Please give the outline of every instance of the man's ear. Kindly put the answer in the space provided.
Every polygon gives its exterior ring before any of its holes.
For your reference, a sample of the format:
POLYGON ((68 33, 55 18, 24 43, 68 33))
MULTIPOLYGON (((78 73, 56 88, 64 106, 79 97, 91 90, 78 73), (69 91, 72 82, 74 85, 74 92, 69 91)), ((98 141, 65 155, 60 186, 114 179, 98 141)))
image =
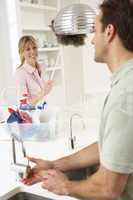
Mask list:
POLYGON ((105 31, 106 39, 109 44, 112 40, 113 40, 116 33, 115 27, 111 24, 110 24, 106 27, 105 31))

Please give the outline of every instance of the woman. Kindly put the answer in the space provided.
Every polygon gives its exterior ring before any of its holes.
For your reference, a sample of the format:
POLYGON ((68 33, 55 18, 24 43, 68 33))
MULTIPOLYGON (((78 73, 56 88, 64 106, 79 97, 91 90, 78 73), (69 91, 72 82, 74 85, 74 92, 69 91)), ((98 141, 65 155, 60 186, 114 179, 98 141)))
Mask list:
POLYGON ((46 95, 51 91, 52 87, 52 80, 44 81, 43 77, 43 73, 44 67, 39 64, 37 60, 38 58, 38 49, 35 38, 33 36, 29 36, 25 35, 27 36, 22 36, 19 41, 18 48, 19 48, 19 52, 21 63, 19 67, 17 68, 16 73, 17 88, 18 92, 19 101, 25 98, 26 98, 26 101, 30 104, 35 105, 39 102, 43 100, 44 101, 46 101, 46 95))

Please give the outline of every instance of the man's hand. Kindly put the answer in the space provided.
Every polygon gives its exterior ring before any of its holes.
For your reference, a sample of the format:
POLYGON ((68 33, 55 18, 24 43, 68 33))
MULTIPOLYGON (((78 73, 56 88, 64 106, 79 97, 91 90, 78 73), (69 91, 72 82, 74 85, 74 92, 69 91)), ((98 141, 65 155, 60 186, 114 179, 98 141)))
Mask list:
POLYGON ((36 164, 35 167, 31 168, 28 169, 27 177, 21 181, 25 184, 30 185, 31 185, 38 182, 42 181, 43 173, 44 175, 44 170, 47 170, 53 168, 53 165, 51 161, 50 161, 39 159, 28 157, 28 160, 36 164))
POLYGON ((43 180, 43 182, 42 187, 50 191, 60 195, 69 195, 68 188, 69 182, 70 182, 66 176, 61 172, 57 170, 53 170, 51 169, 44 173, 43 180))
POLYGON ((127 174, 122 174, 111 171, 103 167, 100 167, 99 170, 87 179, 80 181, 70 181, 62 172, 55 170, 50 170, 43 172, 42 177, 43 175, 42 183, 43 181, 42 187, 49 190, 50 191, 60 195, 67 195, 76 197, 84 199, 95 199, 99 200, 104 199, 112 200, 117 199, 120 197, 124 190, 125 186, 127 182, 128 176, 127 174))

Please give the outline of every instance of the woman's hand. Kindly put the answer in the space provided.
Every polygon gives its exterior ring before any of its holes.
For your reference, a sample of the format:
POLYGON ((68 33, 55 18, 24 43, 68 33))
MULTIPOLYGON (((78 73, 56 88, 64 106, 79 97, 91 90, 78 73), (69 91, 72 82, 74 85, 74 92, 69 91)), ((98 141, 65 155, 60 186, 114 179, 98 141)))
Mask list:
POLYGON ((45 81, 44 85, 44 89, 43 90, 44 96, 45 96, 50 93, 50 92, 52 89, 53 85, 53 81, 51 80, 47 80, 49 81, 45 81))
POLYGON ((29 103, 33 105, 36 105, 39 101, 43 99, 44 101, 44 97, 48 94, 49 94, 52 89, 53 85, 53 81, 49 80, 44 82, 44 87, 36 96, 32 97, 33 98, 29 100, 29 103))
POLYGON ((38 182, 42 181, 42 178, 44 174, 45 170, 47 170, 53 168, 53 165, 52 161, 50 161, 39 159, 28 157, 28 160, 36 164, 35 167, 31 168, 28 169, 27 177, 22 180, 23 183, 27 185, 31 185, 38 182))

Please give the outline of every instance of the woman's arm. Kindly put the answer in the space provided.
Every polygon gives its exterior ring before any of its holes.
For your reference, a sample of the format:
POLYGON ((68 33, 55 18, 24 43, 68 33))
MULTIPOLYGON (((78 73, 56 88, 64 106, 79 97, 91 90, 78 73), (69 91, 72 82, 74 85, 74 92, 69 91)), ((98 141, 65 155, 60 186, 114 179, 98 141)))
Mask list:
POLYGON ((16 85, 17 95, 18 103, 20 103, 20 99, 24 98, 24 94, 29 94, 29 93, 26 82, 26 77, 24 71, 22 71, 18 68, 15 73, 15 77, 16 85))
POLYGON ((39 92, 33 97, 29 99, 29 103, 33 105, 36 105, 39 101, 43 99, 45 102, 46 95, 48 95, 51 90, 53 85, 53 81, 47 80, 49 81, 45 81, 42 77, 46 76, 45 75, 45 67, 47 67, 43 64, 41 64, 37 63, 38 72, 41 79, 43 83, 44 81, 44 86, 42 90, 39 92))
MULTIPOLYGON (((27 82, 27 78, 26 78, 27 76, 25 70, 20 70, 22 69, 18 68, 15 74, 16 83, 17 87, 17 96, 19 97, 19 101, 21 98, 24 98, 24 94, 27 94, 28 103, 29 103, 33 105, 37 104, 40 100, 44 99, 47 94, 51 91, 53 85, 53 81, 49 80, 48 81, 44 81, 44 86, 41 90, 41 91, 36 94, 36 95, 32 97, 30 96, 27 82)), ((42 81, 43 83, 43 80, 42 81)))
POLYGON ((48 95, 51 90, 53 85, 53 81, 49 80, 48 81, 44 83, 44 87, 37 95, 33 97, 28 100, 30 104, 34 105, 38 103, 40 100, 45 99, 46 95, 48 95))

